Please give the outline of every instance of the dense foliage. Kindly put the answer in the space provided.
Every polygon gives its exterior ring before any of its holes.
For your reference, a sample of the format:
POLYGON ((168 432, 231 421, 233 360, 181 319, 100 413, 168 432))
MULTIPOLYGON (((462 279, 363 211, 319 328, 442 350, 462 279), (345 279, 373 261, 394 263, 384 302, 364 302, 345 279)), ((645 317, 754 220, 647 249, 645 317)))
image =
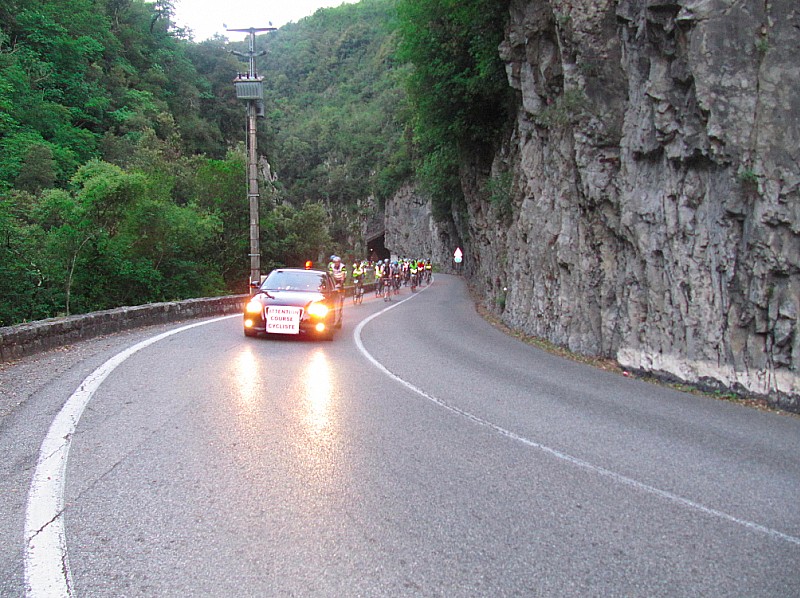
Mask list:
POLYGON ((280 196, 296 201, 321 200, 337 209, 348 209, 371 196, 383 201, 410 175, 409 147, 404 138, 407 116, 402 85, 408 69, 396 62, 396 36, 392 31, 394 2, 390 0, 363 0, 358 4, 318 11, 314 17, 289 25, 266 37, 267 56, 259 73, 265 76, 268 112, 266 122, 273 136, 268 144, 275 149, 271 161, 278 177, 280 196))
MULTIPOLYGON (((236 46, 223 38, 197 43, 171 23, 173 0, 70 0, 11 0, 0 5, 0 325, 123 305, 244 291, 249 267, 249 223, 244 154, 244 105, 235 98, 232 79, 245 66, 228 51, 236 46)), ((268 118, 260 123, 259 147, 280 175, 273 181, 262 181, 262 269, 296 263, 331 251, 331 231, 345 242, 347 215, 368 194, 385 195, 403 173, 397 122, 398 84, 386 65, 392 46, 385 28, 390 1, 326 11, 258 41, 270 44, 271 57, 259 59, 268 78, 268 118), (384 105, 369 107, 369 97, 379 98, 384 105)))
POLYGON ((442 219, 449 216, 454 202, 460 198, 459 167, 466 153, 474 154, 491 148, 510 115, 514 100, 498 51, 509 16, 509 0, 398 0, 398 27, 401 37, 399 58, 415 66, 407 83, 414 110, 413 130, 418 153, 416 168, 419 181, 432 197, 435 217, 442 219))
MULTIPOLYGON (((5 0, 0 6, 0 325, 122 305, 244 291, 249 269, 249 213, 246 189, 244 104, 235 98, 233 77, 248 68, 231 50, 246 51, 246 43, 231 43, 221 37, 197 43, 172 23, 173 0, 5 0)), ((457 162, 463 149, 493 137, 505 118, 504 76, 495 51, 501 38, 508 0, 364 0, 330 9, 257 38, 257 50, 266 49, 267 55, 258 59, 259 74, 265 77, 265 118, 259 122, 259 153, 267 159, 261 165, 262 270, 351 248, 359 239, 361 225, 401 184, 416 175, 429 186, 441 216, 458 195, 457 162)))
POLYGON ((181 175, 191 172, 191 154, 202 152, 226 156, 222 135, 212 122, 204 122, 199 113, 200 98, 210 95, 208 83, 199 77, 187 55, 188 41, 170 26, 171 2, 160 0, 153 4, 128 0, 72 0, 69 4, 46 0, 12 0, 0 6, 0 256, 0 324, 127 304, 224 292, 225 286, 220 268, 209 260, 208 248, 221 235, 226 214, 200 206, 200 196, 187 196, 178 184, 181 175))

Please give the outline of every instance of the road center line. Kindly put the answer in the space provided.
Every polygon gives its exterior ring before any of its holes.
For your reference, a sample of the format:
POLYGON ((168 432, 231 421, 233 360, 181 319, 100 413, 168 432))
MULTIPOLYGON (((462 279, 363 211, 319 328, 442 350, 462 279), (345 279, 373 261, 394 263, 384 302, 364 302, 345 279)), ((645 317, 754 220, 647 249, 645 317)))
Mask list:
POLYGON ((24 534, 26 545, 24 560, 26 595, 30 598, 67 598, 73 595, 73 586, 69 564, 64 525, 64 500, 66 467, 71 441, 83 412, 96 391, 113 370, 138 351, 165 338, 190 329, 241 315, 234 314, 191 324, 149 338, 119 353, 107 361, 84 379, 76 391, 69 397, 52 423, 40 448, 38 460, 28 495, 24 534))
POLYGON ((723 520, 795 545, 800 545, 800 538, 770 528, 703 505, 694 501, 655 487, 562 452, 519 435, 511 431, 452 405, 428 393, 393 373, 369 353, 364 346, 361 337, 361 332, 366 324, 404 302, 414 297, 412 296, 373 314, 359 323, 353 334, 355 343, 364 357, 383 373, 425 399, 480 426, 488 428, 499 434, 573 465, 614 481, 704 514, 723 520))

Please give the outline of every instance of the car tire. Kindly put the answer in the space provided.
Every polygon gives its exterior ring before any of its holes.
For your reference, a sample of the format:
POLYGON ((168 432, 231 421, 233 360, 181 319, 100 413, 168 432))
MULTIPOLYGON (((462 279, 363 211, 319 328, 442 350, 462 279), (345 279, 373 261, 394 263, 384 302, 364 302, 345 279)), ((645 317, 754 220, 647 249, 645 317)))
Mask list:
POLYGON ((247 337, 255 337, 257 336, 257 332, 251 329, 244 329, 244 335, 247 337))

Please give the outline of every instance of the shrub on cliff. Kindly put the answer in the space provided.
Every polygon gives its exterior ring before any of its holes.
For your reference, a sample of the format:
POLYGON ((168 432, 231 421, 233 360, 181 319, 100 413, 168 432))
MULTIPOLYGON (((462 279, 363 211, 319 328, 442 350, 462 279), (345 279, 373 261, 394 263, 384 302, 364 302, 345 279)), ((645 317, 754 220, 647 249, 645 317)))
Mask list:
POLYGON ((398 27, 401 37, 399 59, 412 63, 414 68, 408 79, 408 90, 414 109, 413 131, 418 153, 417 175, 420 183, 432 196, 435 216, 440 220, 449 214, 453 202, 458 200, 460 186, 458 178, 460 156, 467 150, 493 145, 499 132, 511 114, 512 94, 498 50, 504 35, 504 27, 509 17, 509 0, 400 0, 398 4, 398 27))

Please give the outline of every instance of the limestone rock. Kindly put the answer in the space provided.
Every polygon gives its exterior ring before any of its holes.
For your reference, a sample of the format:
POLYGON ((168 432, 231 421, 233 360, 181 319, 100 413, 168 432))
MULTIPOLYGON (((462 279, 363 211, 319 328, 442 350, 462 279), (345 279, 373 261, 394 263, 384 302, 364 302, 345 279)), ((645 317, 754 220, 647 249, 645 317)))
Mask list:
POLYGON ((624 367, 762 396, 791 409, 800 410, 800 143, 800 4, 794 0, 512 0, 510 24, 498 52, 506 63, 509 85, 520 92, 519 110, 514 130, 497 154, 489 177, 465 166, 463 182, 470 218, 453 222, 452 238, 464 239, 466 273, 482 289, 487 306, 497 310, 508 325, 585 354, 615 357, 624 367), (501 210, 486 190, 502 176, 511 177, 510 201, 501 210))

